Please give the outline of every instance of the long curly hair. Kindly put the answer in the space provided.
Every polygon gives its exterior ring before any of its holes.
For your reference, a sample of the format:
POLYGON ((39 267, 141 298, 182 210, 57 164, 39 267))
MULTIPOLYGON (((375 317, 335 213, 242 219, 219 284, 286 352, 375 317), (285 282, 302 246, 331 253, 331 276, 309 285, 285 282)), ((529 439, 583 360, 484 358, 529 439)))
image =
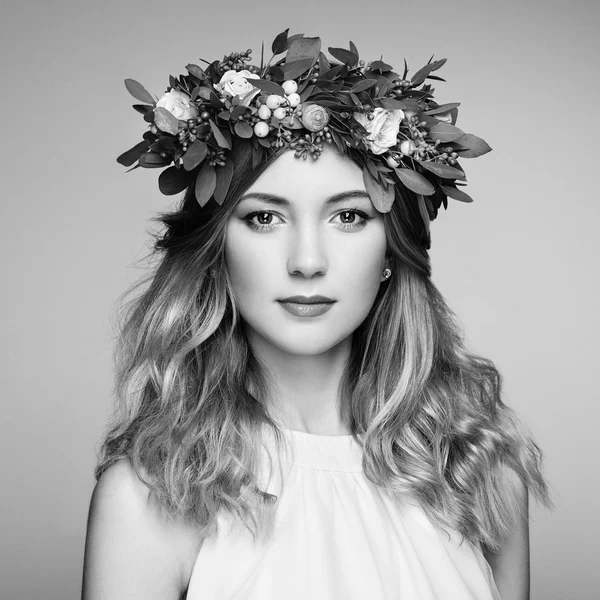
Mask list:
MULTIPOLYGON (((221 510, 239 519, 255 536, 270 532, 277 498, 260 487, 257 473, 264 442, 261 432, 267 427, 280 445, 285 437, 268 412, 269 384, 263 367, 247 341, 227 273, 224 253, 226 224, 239 198, 277 157, 253 166, 251 146, 240 143, 233 149, 234 173, 229 192, 221 207, 212 202, 200 207, 189 189, 177 209, 155 217, 167 228, 155 237, 151 258, 158 259, 148 275, 125 292, 122 301, 114 356, 116 397, 119 405, 101 448, 96 479, 114 462, 125 458, 170 514, 183 516, 197 526, 200 537, 216 532, 216 517, 221 510)), ((513 411, 501 399, 502 377, 491 360, 467 352, 460 324, 431 279, 428 238, 412 192, 399 192, 391 211, 384 216, 388 256, 395 276, 382 284, 368 317, 353 334, 350 355, 339 387, 343 417, 364 449, 364 475, 399 498, 414 497, 431 519, 454 528, 472 542, 494 549, 513 526, 516 491, 503 474, 511 468, 540 502, 552 506, 541 470, 542 453, 513 411)))

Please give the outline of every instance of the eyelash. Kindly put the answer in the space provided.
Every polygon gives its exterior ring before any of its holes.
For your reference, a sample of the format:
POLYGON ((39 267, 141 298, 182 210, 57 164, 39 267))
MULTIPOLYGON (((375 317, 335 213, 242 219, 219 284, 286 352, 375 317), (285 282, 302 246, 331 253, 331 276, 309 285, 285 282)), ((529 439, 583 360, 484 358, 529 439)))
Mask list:
MULTIPOLYGON (((257 215, 269 214, 277 216, 277 213, 269 210, 260 210, 258 211, 254 211, 245 216, 243 219, 248 225, 252 229, 256 231, 264 231, 272 229, 276 227, 276 225, 270 224, 258 224, 251 221, 257 215)), ((356 209, 350 209, 342 210, 334 216, 337 216, 348 213, 355 214, 361 217, 364 220, 358 224, 341 223, 341 227, 346 230, 362 228, 373 218, 364 212, 355 208, 356 209)))

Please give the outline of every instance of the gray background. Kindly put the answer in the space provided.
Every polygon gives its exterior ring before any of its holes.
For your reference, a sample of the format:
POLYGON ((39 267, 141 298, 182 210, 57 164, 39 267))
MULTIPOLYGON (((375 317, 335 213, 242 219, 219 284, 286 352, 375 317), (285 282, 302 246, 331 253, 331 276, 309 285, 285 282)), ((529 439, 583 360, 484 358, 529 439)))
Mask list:
POLYGON ((597 2, 507 1, 491 3, 462 0, 424 2, 263 2, 133 1, 72 2, 64 1, 3 3, 0 34, 2 213, 1 376, 2 384, 0 597, 5 598, 74 598, 79 595, 86 518, 97 448, 113 401, 110 355, 113 342, 110 320, 118 295, 144 272, 141 260, 148 252, 150 217, 176 201, 157 192, 157 171, 138 170, 127 175, 114 158, 140 140, 145 126, 122 82, 133 77, 158 96, 187 63, 251 47, 258 58, 262 39, 268 45, 282 29, 322 36, 325 46, 346 46, 351 38, 365 59, 383 58, 399 69, 405 56, 413 73, 433 55, 450 59, 438 74, 449 81, 435 85, 440 102, 462 101, 458 126, 486 139, 495 151, 475 161, 465 162, 473 205, 453 201, 432 225, 434 279, 464 323, 470 348, 493 359, 505 377, 505 398, 519 413, 546 453, 546 471, 557 507, 554 513, 531 506, 532 599, 597 598, 599 545, 597 436, 600 396, 597 383, 598 293, 598 44, 597 35, 600 13, 597 2))

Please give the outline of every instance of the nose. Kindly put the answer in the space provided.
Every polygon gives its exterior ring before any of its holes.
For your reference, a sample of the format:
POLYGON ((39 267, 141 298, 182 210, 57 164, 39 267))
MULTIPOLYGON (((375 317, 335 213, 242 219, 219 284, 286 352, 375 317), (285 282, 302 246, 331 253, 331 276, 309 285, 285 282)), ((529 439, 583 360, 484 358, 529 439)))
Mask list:
POLYGON ((327 269, 328 265, 323 239, 318 227, 313 224, 305 223, 295 230, 290 237, 290 245, 288 255, 287 267, 290 274, 310 278, 316 275, 324 275, 327 269))

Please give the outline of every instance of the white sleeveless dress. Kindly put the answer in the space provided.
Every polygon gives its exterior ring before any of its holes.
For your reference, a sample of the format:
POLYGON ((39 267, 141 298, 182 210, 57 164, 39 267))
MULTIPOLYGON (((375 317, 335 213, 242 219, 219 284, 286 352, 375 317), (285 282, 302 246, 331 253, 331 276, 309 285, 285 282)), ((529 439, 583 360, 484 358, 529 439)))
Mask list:
POLYGON ((205 540, 199 553, 190 580, 186 600, 500 600, 491 570, 480 549, 451 530, 447 533, 434 525, 418 505, 397 502, 382 489, 368 480, 362 470, 360 445, 350 436, 323 436, 283 429, 293 448, 293 456, 286 452, 280 459, 285 467, 283 479, 270 483, 267 489, 278 495, 275 533, 268 542, 253 544, 250 532, 240 527, 229 527, 233 521, 218 520, 218 534, 205 540))

